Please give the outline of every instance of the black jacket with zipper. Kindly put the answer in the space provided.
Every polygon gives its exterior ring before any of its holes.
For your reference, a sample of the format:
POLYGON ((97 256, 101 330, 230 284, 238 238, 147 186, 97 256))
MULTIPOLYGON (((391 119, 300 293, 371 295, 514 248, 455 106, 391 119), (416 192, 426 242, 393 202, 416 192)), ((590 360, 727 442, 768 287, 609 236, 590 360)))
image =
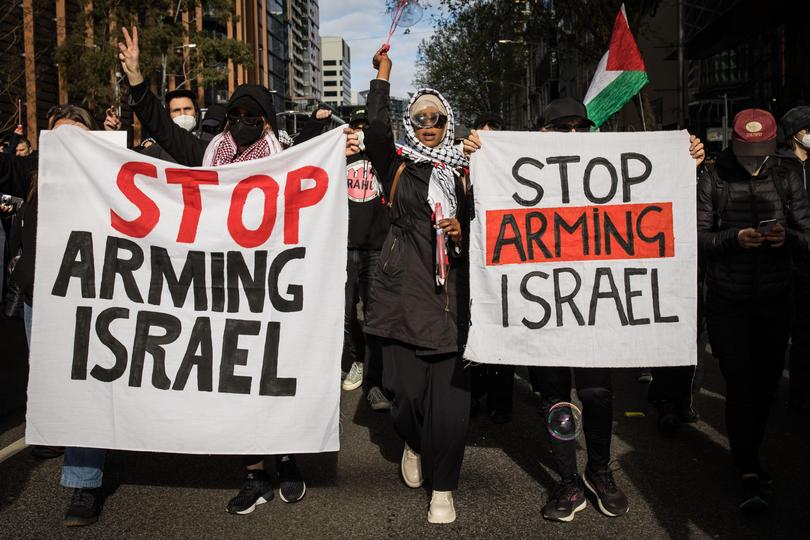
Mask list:
MULTIPOLYGON (((378 270, 372 282, 364 330, 369 334, 400 341, 417 348, 417 354, 430 355, 462 351, 466 338, 469 316, 469 295, 465 253, 451 259, 445 287, 437 287, 435 279, 435 248, 436 237, 431 210, 427 202, 429 181, 433 166, 429 163, 415 163, 408 160, 397 185, 390 214, 390 227, 383 244, 378 270)), ((390 84, 383 80, 372 80, 367 102, 370 123, 364 131, 365 148, 388 200, 390 200, 393 181, 402 159, 397 153, 390 122, 389 101, 390 84)), ((464 186, 459 180, 456 191, 459 203, 457 217, 462 224, 465 239, 468 231, 464 186)), ((449 251, 453 251, 453 243, 449 242, 449 251)))
POLYGON ((697 221, 699 252, 706 265, 706 284, 710 293, 734 301, 744 301, 787 297, 791 291, 793 258, 797 256, 806 256, 810 242, 810 204, 799 173, 770 158, 758 176, 751 176, 740 166, 729 148, 719 155, 714 171, 706 170, 699 180, 697 194, 697 221), (747 228, 757 228, 760 221, 775 219, 787 229, 784 247, 774 248, 766 243, 755 249, 743 249, 738 242, 738 231, 747 228))

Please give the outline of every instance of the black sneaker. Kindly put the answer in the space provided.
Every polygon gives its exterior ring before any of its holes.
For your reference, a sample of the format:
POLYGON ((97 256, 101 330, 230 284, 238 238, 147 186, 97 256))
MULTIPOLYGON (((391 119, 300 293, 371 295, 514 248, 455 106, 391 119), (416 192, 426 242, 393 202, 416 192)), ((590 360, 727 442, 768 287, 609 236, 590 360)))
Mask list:
POLYGON ((583 510, 587 505, 586 498, 577 478, 576 482, 560 482, 556 487, 552 495, 542 509, 542 514, 545 519, 554 521, 565 522, 569 522, 573 520, 576 512, 583 510))
POLYGON ((757 514, 766 510, 768 505, 767 501, 763 493, 760 479, 756 475, 742 479, 742 489, 743 495, 739 505, 740 510, 746 514, 757 514))
POLYGON ((60 457, 64 454, 64 447, 50 446, 35 445, 31 447, 31 455, 36 458, 44 460, 48 459, 52 459, 60 457))
POLYGON ((666 434, 672 434, 679 430, 681 421, 676 405, 671 402, 662 402, 657 405, 658 415, 658 427, 660 432, 666 434))
POLYGON ((617 517, 626 513, 630 507, 626 496, 617 486, 610 470, 600 473, 592 473, 587 467, 583 479, 585 487, 596 497, 599 509, 604 514, 610 517, 617 517))
POLYGON ((306 490, 306 485, 300 472, 293 456, 278 456, 276 462, 279 484, 279 495, 282 501, 286 503, 294 503, 299 501, 305 496, 306 490))
POLYGON ((252 513, 257 505, 263 504, 272 500, 274 496, 273 491, 273 486, 267 474, 264 470, 248 470, 245 481, 238 494, 229 501, 226 510, 228 513, 241 515, 252 513))
POLYGON ((71 500, 62 523, 68 527, 86 526, 97 522, 101 510, 102 500, 101 488, 74 488, 71 500))

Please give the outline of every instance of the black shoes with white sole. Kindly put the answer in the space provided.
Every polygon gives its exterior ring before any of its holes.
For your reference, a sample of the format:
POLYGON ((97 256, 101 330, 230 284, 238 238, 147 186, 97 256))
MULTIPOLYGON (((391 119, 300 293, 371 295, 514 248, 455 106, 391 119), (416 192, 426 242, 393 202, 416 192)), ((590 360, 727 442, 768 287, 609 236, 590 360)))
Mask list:
MULTIPOLYGON (((274 488, 269 476, 264 470, 248 470, 244 484, 237 495, 229 501, 226 511, 232 514, 244 515, 253 512, 256 506, 269 502, 274 498, 274 488)), ((306 493, 306 485, 293 456, 276 456, 276 465, 279 488, 279 498, 286 503, 294 503, 300 501, 306 493)))
POLYGON ((597 501, 597 505, 603 514, 610 517, 618 517, 628 512, 629 506, 628 500, 626 496, 616 484, 610 469, 600 473, 594 473, 586 467, 586 471, 583 477, 583 482, 586 488, 593 494, 597 501))
POLYGON ((246 476, 245 482, 237 495, 230 500, 226 508, 227 513, 243 515, 253 512, 256 506, 266 503, 273 499, 274 495, 274 489, 267 473, 263 470, 248 470, 246 476))
POLYGON ((562 482, 557 485, 553 493, 542 510, 543 517, 548 520, 563 522, 569 522, 573 520, 576 513, 586 508, 587 504, 584 492, 577 477, 576 482, 562 482))

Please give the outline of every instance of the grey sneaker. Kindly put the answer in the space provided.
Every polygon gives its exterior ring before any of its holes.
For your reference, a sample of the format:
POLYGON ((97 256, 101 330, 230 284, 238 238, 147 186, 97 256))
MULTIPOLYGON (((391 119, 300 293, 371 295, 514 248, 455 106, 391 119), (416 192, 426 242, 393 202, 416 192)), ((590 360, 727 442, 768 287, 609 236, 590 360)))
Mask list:
POLYGON ((342 384, 342 389, 348 391, 354 390, 360 387, 363 381, 363 363, 359 362, 354 362, 348 374, 342 384))
POLYGON ((367 399, 371 408, 375 411, 391 410, 392 402, 386 398, 380 387, 374 386, 368 391, 367 399))

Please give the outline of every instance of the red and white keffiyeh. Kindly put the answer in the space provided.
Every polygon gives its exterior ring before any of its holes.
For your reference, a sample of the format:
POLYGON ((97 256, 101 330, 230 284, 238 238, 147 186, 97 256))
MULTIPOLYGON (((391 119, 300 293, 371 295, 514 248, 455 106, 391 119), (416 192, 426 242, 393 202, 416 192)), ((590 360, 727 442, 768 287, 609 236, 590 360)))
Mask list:
POLYGON ((247 161, 264 158, 280 152, 283 148, 272 131, 267 131, 264 136, 250 146, 237 156, 237 145, 230 133, 226 131, 216 136, 208 145, 205 152, 202 165, 207 167, 224 165, 232 163, 247 161))

